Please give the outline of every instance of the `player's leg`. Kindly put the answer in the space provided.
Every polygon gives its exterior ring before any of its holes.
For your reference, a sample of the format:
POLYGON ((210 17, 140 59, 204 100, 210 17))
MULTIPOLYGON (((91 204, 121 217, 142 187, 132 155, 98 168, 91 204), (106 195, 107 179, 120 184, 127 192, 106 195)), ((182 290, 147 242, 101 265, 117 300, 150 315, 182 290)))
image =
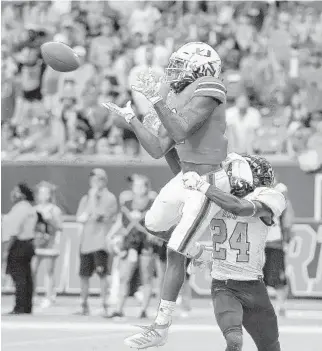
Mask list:
POLYGON ((80 269, 79 273, 81 282, 81 304, 82 310, 75 314, 88 315, 89 313, 88 299, 89 295, 89 282, 90 278, 93 274, 95 269, 94 258, 94 253, 90 253, 86 254, 80 254, 80 269))
POLYGON ((252 297, 253 301, 250 305, 244 307, 243 321, 243 325, 254 341, 259 351, 280 351, 279 336, 277 318, 274 309, 269 298, 267 290, 263 282, 258 282, 257 284, 253 284, 251 288, 248 292, 252 297))
POLYGON ((152 292, 153 288, 152 283, 154 270, 153 261, 153 255, 152 250, 147 250, 143 249, 139 258, 139 265, 141 281, 143 286, 143 298, 139 318, 147 318, 147 310, 152 296, 152 292))
MULTIPOLYGON (((187 268, 186 271, 185 279, 180 293, 179 300, 181 296, 181 300, 180 302, 182 311, 181 313, 181 317, 187 317, 189 312, 191 309, 192 289, 191 290, 190 279, 190 273, 188 273, 187 268)), ((191 259, 187 259, 186 262, 186 268, 189 266, 191 259)))
POLYGON ((137 251, 133 249, 130 249, 126 257, 120 259, 119 271, 120 277, 120 285, 119 289, 118 300, 116 308, 114 312, 110 317, 112 318, 117 317, 123 317, 123 312, 124 306, 129 293, 130 287, 130 283, 133 276, 137 267, 138 261, 137 251))
MULTIPOLYGON (((176 306, 176 301, 184 282, 186 271, 186 260, 185 256, 191 254, 196 249, 195 245, 198 240, 205 232, 212 218, 220 209, 218 206, 211 202, 205 195, 200 192, 192 190, 185 190, 185 202, 182 211, 182 216, 178 224, 173 231, 169 240, 168 247, 168 262, 161 296, 161 300, 156 321, 157 324, 163 325, 171 323, 171 316, 176 306)), ((215 184, 224 191, 230 191, 230 186, 228 176, 224 170, 210 174, 207 179, 210 183, 215 184)))
POLYGON ((238 351, 242 350, 243 340, 242 328, 243 312, 243 308, 241 303, 234 294, 232 290, 230 290, 225 281, 214 280, 212 282, 211 292, 215 316, 219 327, 221 330, 226 340, 227 346, 226 351, 238 351))
POLYGON ((100 280, 100 292, 102 304, 102 308, 104 315, 107 315, 107 303, 108 285, 108 281, 107 277, 108 273, 108 255, 106 251, 102 250, 101 250, 94 253, 94 260, 95 270, 100 280))
MULTIPOLYGON (((153 332, 146 335, 146 330, 131 337, 126 339, 125 342, 128 346, 141 349, 165 344, 167 339, 169 326, 171 325, 172 315, 175 309, 177 300, 185 278, 186 268, 186 256, 189 251, 193 249, 197 241, 209 225, 211 218, 221 209, 209 201, 202 192, 184 189, 181 182, 181 173, 176 177, 179 181, 171 192, 180 191, 180 200, 184 200, 181 219, 173 231, 169 240, 168 247, 168 255, 167 268, 164 279, 164 283, 161 295, 161 299, 154 325, 152 326, 153 332)), ((206 177, 211 184, 215 183, 218 187, 225 191, 230 191, 229 179, 225 171, 221 170, 213 173, 206 177)))
POLYGON ((183 206, 184 196, 184 190, 182 182, 182 175, 180 172, 176 177, 172 178, 162 189, 156 198, 151 207, 147 212, 145 218, 145 226, 150 233, 162 238, 163 238, 160 232, 165 232, 169 230, 178 223, 181 217, 181 211, 183 206))
MULTIPOLYGON (((185 189, 185 201, 182 210, 182 216, 178 224, 173 231, 168 244, 169 248, 190 257, 196 253, 196 243, 205 232, 209 226, 211 219, 222 209, 211 201, 202 193, 198 191, 185 189)), ((213 184, 223 191, 228 192, 230 191, 230 182, 225 170, 221 170, 207 175, 205 177, 210 184, 213 184)))
POLYGON ((276 293, 276 310, 279 315, 284 316, 285 314, 285 304, 289 291, 285 271, 285 256, 284 252, 282 248, 273 248, 267 247, 265 250, 266 261, 263 269, 265 285, 274 288, 276 293))

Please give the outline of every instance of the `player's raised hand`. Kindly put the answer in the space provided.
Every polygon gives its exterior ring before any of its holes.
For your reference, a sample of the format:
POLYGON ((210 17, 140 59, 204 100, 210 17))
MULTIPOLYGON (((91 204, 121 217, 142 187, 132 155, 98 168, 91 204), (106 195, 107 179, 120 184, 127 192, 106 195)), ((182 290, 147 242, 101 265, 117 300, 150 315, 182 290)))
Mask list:
POLYGON ((111 102, 102 103, 102 105, 110 111, 115 113, 120 116, 124 118, 127 122, 128 124, 135 116, 135 114, 131 106, 131 101, 128 101, 125 107, 122 108, 111 102))
POLYGON ((160 81, 154 76, 151 68, 149 68, 149 70, 148 74, 142 72, 138 77, 138 84, 136 85, 132 85, 132 90, 138 92, 142 94, 153 104, 154 104, 162 99, 162 98, 159 92, 160 90, 160 81))

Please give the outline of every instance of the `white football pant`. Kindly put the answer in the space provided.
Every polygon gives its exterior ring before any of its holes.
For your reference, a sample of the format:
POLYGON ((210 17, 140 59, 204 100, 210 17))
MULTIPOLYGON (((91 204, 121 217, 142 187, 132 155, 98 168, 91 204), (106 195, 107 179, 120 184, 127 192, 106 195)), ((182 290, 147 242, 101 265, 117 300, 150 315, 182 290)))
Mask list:
MULTIPOLYGON (((209 225, 211 220, 221 209, 221 208, 211 201, 202 193, 196 190, 184 189, 182 178, 183 173, 181 172, 164 186, 155 200, 150 210, 146 213, 145 220, 145 225, 148 230, 154 232, 163 232, 169 230, 171 227, 176 226, 171 235, 168 245, 169 248, 188 256, 192 255, 195 244, 204 233, 209 225)), ((207 174, 201 177, 225 192, 230 192, 230 186, 229 179, 224 169, 222 169, 215 172, 207 174)))

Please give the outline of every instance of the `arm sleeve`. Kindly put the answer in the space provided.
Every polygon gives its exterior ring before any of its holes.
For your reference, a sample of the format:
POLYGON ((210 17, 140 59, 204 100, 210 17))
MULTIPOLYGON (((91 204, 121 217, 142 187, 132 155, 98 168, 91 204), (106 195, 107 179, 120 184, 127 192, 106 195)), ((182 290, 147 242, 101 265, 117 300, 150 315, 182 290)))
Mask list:
POLYGON ((280 217, 286 207, 286 200, 283 194, 271 188, 257 188, 249 199, 249 200, 253 201, 257 201, 262 203, 270 209, 275 217, 280 217))

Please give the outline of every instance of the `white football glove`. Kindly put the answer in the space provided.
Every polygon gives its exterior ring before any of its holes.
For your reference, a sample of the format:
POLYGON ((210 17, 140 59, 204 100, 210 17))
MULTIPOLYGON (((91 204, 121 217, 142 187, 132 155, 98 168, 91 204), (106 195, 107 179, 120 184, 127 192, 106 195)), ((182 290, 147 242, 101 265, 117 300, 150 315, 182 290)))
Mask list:
POLYGON ((125 118, 126 122, 129 123, 135 116, 135 114, 131 106, 131 101, 128 101, 125 107, 122 108, 111 102, 103 103, 101 104, 110 111, 113 112, 122 117, 125 118))
POLYGON ((162 96, 160 95, 161 79, 158 80, 154 75, 151 68, 150 67, 147 75, 145 72, 141 73, 138 77, 138 84, 134 86, 131 86, 132 90, 133 90, 142 94, 154 105, 155 104, 159 101, 162 100, 162 96))
POLYGON ((210 184, 204 180, 203 181, 202 177, 195 172, 188 172, 184 174, 183 175, 183 179, 182 177, 184 187, 187 189, 192 190, 196 190, 201 192, 205 194, 210 186, 210 184))

